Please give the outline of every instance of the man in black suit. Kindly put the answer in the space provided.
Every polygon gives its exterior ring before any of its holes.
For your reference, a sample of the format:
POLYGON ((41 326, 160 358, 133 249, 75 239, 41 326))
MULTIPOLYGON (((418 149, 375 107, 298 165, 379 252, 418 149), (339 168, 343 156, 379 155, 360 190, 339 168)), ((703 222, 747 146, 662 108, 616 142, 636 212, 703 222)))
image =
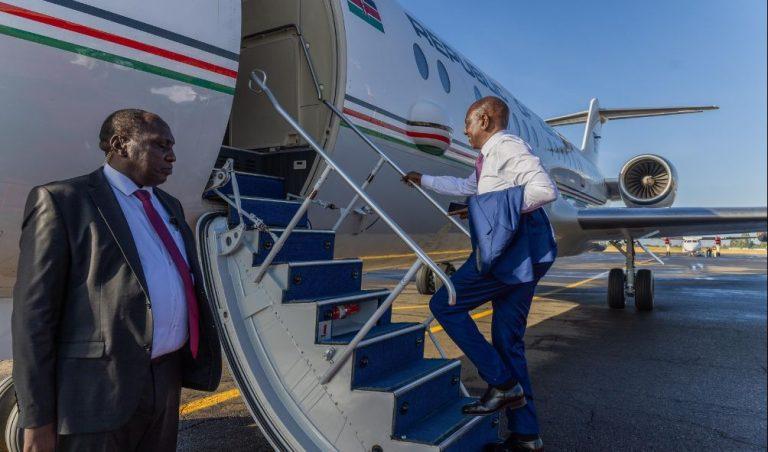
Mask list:
POLYGON ((85 176, 33 188, 28 198, 22 228, 17 282, 14 289, 12 326, 14 365, 13 374, 24 434, 25 450, 129 451, 175 450, 181 387, 211 391, 217 388, 221 374, 221 353, 213 319, 202 289, 194 239, 178 200, 156 187, 170 177, 175 160, 174 139, 169 127, 159 116, 139 109, 114 111, 103 123, 100 134, 100 146, 107 156, 105 166, 85 176))

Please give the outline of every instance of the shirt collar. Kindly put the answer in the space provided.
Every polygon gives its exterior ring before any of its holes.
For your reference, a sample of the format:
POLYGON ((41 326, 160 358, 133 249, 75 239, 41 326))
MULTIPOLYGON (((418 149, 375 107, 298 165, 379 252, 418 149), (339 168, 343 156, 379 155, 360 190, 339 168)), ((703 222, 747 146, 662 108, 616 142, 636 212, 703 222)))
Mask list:
POLYGON ((485 156, 487 156, 490 150, 501 140, 503 136, 509 133, 507 130, 502 130, 497 132, 488 139, 481 149, 481 153, 485 156))
POLYGON ((118 190, 126 196, 131 197, 135 191, 141 189, 145 190, 153 194, 153 187, 140 187, 132 181, 129 177, 112 167, 108 163, 103 166, 104 174, 110 185, 118 190))

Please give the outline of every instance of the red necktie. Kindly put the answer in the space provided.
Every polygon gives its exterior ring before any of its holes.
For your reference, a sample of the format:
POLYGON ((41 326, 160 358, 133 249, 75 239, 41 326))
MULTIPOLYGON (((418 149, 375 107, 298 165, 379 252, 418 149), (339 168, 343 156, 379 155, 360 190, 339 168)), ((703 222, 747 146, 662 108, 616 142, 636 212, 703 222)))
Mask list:
POLYGON ((479 152, 478 156, 475 163, 476 173, 476 178, 479 183, 480 176, 482 171, 483 163, 483 157, 484 159, 482 152, 479 152))
POLYGON ((141 202, 148 219, 170 255, 183 282, 188 314, 189 336, 190 347, 193 358, 197 356, 199 341, 199 314, 197 300, 191 275, 190 269, 162 219, 152 203, 150 193, 145 190, 138 190, 133 193, 141 202))

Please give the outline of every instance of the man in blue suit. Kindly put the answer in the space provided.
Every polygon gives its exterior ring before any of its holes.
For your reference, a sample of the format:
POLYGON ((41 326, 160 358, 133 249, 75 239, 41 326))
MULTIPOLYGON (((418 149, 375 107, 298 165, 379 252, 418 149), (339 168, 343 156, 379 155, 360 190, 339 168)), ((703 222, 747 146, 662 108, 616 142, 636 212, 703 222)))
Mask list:
POLYGON ((430 308, 446 332, 476 366, 480 375, 489 385, 481 400, 463 407, 466 414, 487 415, 506 408, 511 435, 502 446, 502 450, 542 450, 542 446, 524 350, 523 336, 536 285, 552 264, 557 253, 551 226, 542 206, 555 200, 558 195, 556 187, 527 143, 508 131, 509 109, 504 101, 496 97, 486 97, 474 103, 467 112, 464 132, 473 148, 480 150, 473 173, 465 179, 447 176, 430 176, 411 171, 404 178, 405 182, 419 185, 442 194, 471 196, 469 212, 472 233, 473 253, 467 261, 451 278, 457 292, 457 305, 449 306, 446 289, 442 288, 431 299, 430 308), (488 301, 493 304, 492 345, 487 342, 468 313, 488 301))

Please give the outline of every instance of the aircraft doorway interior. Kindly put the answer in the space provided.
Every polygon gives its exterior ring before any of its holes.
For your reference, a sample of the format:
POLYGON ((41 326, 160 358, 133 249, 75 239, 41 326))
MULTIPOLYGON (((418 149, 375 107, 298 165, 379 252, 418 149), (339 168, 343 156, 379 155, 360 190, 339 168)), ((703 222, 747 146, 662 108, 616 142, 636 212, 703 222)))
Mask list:
POLYGON ((307 44, 319 82, 327 99, 332 100, 335 93, 340 72, 334 12, 328 3, 309 0, 248 0, 243 2, 242 38, 239 71, 228 131, 223 144, 233 149, 223 148, 217 163, 218 167, 228 158, 234 159, 236 170, 285 177, 287 193, 300 194, 314 168, 315 154, 300 137, 277 113, 266 97, 249 90, 249 78, 252 71, 258 69, 266 73, 268 85, 284 108, 320 143, 326 146, 335 133, 332 128, 332 114, 319 100, 302 47, 301 34, 307 44))

